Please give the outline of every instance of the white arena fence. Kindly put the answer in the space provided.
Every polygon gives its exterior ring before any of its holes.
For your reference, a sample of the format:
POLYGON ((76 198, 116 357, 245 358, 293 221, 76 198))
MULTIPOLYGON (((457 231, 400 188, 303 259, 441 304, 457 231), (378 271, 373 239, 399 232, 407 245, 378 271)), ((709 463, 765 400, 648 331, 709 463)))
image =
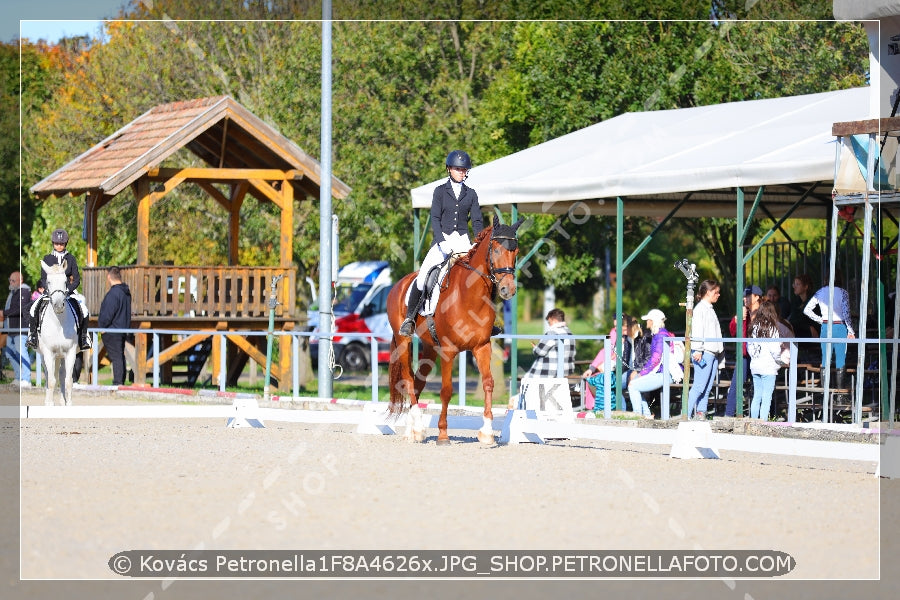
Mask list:
MULTIPOLYGON (((299 373, 300 342, 302 338, 316 337, 321 342, 326 339, 317 333, 305 331, 239 331, 144 329, 112 329, 90 328, 94 348, 98 348, 99 337, 104 332, 149 334, 151 338, 152 387, 160 388, 160 365, 156 359, 160 352, 160 335, 187 336, 200 333, 211 335, 220 348, 217 388, 221 393, 226 391, 227 356, 226 352, 227 334, 235 334, 245 336, 290 336, 292 346, 292 393, 295 398, 300 396, 299 373)), ((858 338, 783 338, 778 341, 789 341, 791 361, 784 375, 786 379, 788 404, 787 423, 796 423, 798 391, 798 341, 805 344, 835 343, 855 345, 859 348, 881 344, 887 345, 893 357, 888 380, 893 382, 889 396, 891 400, 890 413, 895 411, 896 385, 896 362, 898 339, 858 338)), ((555 338, 558 344, 557 361, 557 377, 563 377, 564 369, 563 339, 590 340, 608 343, 608 335, 582 335, 560 336, 528 335, 503 333, 495 338, 507 342, 521 339, 533 341, 542 338, 555 338)), ((456 382, 458 393, 457 407, 465 407, 468 369, 468 351, 459 355, 456 382)), ((379 375, 387 372, 387 365, 380 364, 375 360, 370 360, 371 400, 379 401, 379 375)), ((682 387, 681 383, 669 383, 661 389, 660 418, 667 421, 671 416, 671 387, 682 387)), ((378 339, 375 334, 354 333, 354 337, 369 338, 371 358, 378 354, 378 339)), ((863 395, 863 377, 857 377, 855 381, 856 390, 854 394, 857 416, 863 395)), ((40 354, 36 353, 34 364, 37 386, 41 385, 43 367, 40 354)), ((91 352, 92 381, 97 381, 99 374, 98 352, 91 352)), ((723 341, 726 345, 747 341, 741 337, 706 338, 706 341, 723 341)), ((526 373, 521 366, 516 376, 511 378, 509 394, 517 389, 518 380, 526 373)), ((667 372, 672 353, 667 351, 663 353, 663 372, 667 372)), ((665 337, 667 350, 672 343, 686 341, 683 337, 665 337)), ((494 404, 505 405, 508 397, 497 393, 494 404)), ((610 403, 606 403, 602 418, 612 419, 610 403)), ((610 373, 615 369, 606 353, 605 372, 610 373)), ((438 365, 429 377, 429 381, 440 381, 438 365)), ((0 332, 9 333, 17 331, 3 328, 0 332)), ((19 333, 27 334, 27 329, 20 329, 19 333)), ((605 396, 610 397, 608 387, 605 396)), ((823 409, 823 414, 830 412, 823 409)))

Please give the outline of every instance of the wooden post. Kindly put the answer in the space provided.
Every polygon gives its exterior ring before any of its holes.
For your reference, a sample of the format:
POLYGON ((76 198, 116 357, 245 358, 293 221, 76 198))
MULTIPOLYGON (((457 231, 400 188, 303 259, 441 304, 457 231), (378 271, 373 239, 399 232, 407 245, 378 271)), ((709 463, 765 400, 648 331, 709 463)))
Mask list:
POLYGON ((293 263, 293 188, 288 180, 284 179, 281 183, 282 204, 281 217, 280 256, 280 266, 286 268, 291 267, 293 263))
POLYGON ((137 265, 149 265, 149 223, 151 200, 150 196, 149 181, 146 177, 141 177, 134 185, 134 191, 137 201, 137 265))
POLYGON ((229 265, 239 265, 239 260, 240 217, 240 210, 245 196, 249 186, 248 182, 241 182, 232 186, 230 201, 228 208, 229 212, 229 265))

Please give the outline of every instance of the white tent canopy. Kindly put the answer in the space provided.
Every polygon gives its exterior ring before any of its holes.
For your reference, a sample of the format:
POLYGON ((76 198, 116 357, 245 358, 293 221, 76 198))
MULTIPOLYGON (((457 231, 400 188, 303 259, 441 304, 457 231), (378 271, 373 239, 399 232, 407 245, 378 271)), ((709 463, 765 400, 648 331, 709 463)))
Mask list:
MULTIPOLYGON (((615 197, 622 197, 628 216, 664 216, 689 193, 690 199, 675 215, 681 217, 735 217, 735 188, 765 188, 763 202, 769 215, 782 216, 803 194, 813 188, 806 201, 791 214, 795 217, 825 218, 830 208, 835 165, 835 139, 831 132, 832 123, 869 119, 869 87, 800 96, 728 103, 690 108, 625 114, 473 168, 466 183, 477 191, 481 206, 517 204, 519 212, 564 214, 575 202, 584 202, 590 214, 615 215, 615 197)), ((413 208, 430 208, 433 188, 443 182, 444 178, 411 190, 413 208)))

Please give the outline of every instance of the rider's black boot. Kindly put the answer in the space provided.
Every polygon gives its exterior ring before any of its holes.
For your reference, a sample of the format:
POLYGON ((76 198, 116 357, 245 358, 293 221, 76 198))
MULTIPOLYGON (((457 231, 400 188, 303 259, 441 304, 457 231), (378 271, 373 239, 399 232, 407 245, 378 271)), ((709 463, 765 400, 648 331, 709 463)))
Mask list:
POLYGON ((91 345, 88 339, 87 326, 87 318, 83 318, 82 322, 79 328, 79 345, 81 351, 85 351, 90 349, 91 345))
POLYGON ((402 336, 407 337, 411 337, 415 329, 415 316, 418 308, 422 293, 414 282, 410 290, 410 294, 409 303, 407 309, 407 317, 403 322, 398 333, 402 336))
MULTIPOLYGON (((37 342, 37 326, 38 318, 40 313, 38 309, 35 312, 35 316, 30 319, 29 328, 29 333, 26 342, 27 347, 32 349, 36 349, 38 345, 37 342)), ((40 306, 37 307, 40 309, 40 306)))

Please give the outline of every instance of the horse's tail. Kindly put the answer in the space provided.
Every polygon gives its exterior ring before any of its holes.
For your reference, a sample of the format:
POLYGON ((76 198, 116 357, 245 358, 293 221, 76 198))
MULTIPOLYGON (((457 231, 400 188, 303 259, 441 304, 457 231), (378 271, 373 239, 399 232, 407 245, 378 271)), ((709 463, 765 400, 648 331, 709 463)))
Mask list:
MULTIPOLYGON (((407 405, 407 401, 409 396, 409 392, 406 388, 408 384, 404 377, 404 369, 405 363, 409 361, 408 346, 405 351, 399 346, 409 342, 401 342, 398 344, 395 336, 391 343, 391 356, 389 368, 389 383, 390 401, 388 411, 390 415, 398 415, 403 413, 407 405)), ((411 365, 406 367, 411 370, 411 365)))

